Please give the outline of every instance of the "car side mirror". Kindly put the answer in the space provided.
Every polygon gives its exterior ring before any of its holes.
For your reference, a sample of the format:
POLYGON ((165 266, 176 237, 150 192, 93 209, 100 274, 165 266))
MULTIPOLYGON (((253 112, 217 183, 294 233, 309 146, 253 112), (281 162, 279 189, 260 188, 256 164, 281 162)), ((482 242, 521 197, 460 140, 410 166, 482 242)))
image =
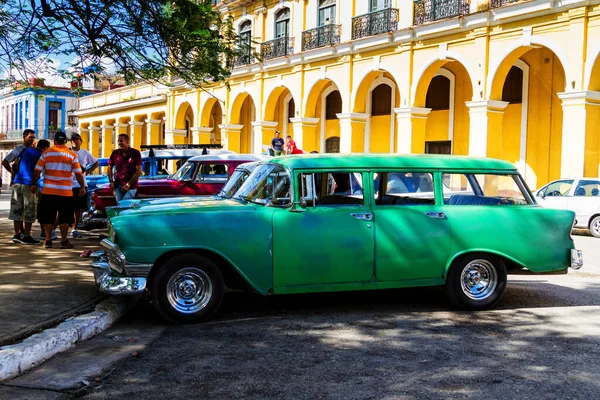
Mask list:
POLYGON ((545 198, 545 194, 544 191, 540 191, 542 192, 538 192, 537 196, 543 199, 545 198))
POLYGON ((292 205, 290 209, 290 212, 302 213, 306 212, 307 204, 306 200, 303 196, 300 200, 300 201, 292 203, 292 205))

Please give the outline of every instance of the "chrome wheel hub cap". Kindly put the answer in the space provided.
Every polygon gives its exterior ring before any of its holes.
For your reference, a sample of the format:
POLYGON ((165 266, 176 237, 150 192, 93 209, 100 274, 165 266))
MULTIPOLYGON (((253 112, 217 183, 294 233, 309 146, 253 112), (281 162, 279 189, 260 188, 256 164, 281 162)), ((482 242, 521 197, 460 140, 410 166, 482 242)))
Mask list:
POLYGON ((491 262, 481 259, 470 261, 461 273, 461 288, 464 294, 468 297, 475 300, 483 300, 490 296, 495 290, 498 284, 498 276, 495 267, 491 262))
POLYGON ((593 234, 594 232, 597 236, 600 235, 600 220, 596 220, 592 225, 591 229, 593 234))
POLYGON ((213 290, 212 284, 208 275, 200 269, 192 267, 188 267, 180 270, 170 278, 167 284, 167 297, 171 306, 179 312, 189 314, 197 312, 205 308, 212 298, 213 290))

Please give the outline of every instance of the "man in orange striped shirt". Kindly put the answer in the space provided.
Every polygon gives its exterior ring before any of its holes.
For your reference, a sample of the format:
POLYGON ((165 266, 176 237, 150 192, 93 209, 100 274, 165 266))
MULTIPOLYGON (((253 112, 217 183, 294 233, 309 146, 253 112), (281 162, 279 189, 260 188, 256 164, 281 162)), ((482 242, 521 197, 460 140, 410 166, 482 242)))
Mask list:
POLYGON ((52 229, 57 217, 60 225, 61 239, 60 249, 74 248, 67 238, 68 226, 73 223, 74 216, 72 196, 72 181, 74 173, 81 188, 79 196, 85 195, 85 186, 81 169, 77 155, 66 146, 67 138, 65 132, 56 132, 54 139, 54 146, 43 153, 35 168, 33 183, 37 181, 43 170, 44 176, 40 207, 38 214, 38 221, 43 224, 46 235, 46 239, 44 243, 44 248, 52 248, 52 243, 51 239, 52 229))

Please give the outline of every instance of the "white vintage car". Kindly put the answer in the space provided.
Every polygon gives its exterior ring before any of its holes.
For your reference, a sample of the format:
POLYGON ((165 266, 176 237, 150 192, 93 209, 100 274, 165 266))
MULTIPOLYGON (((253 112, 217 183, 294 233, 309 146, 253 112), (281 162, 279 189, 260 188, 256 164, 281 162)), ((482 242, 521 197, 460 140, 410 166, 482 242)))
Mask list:
POLYGON ((596 178, 576 178, 572 179, 562 179, 554 181, 546 185, 534 192, 537 202, 542 206, 548 208, 573 210, 576 214, 575 227, 582 229, 589 229, 593 236, 600 238, 600 179, 596 178))

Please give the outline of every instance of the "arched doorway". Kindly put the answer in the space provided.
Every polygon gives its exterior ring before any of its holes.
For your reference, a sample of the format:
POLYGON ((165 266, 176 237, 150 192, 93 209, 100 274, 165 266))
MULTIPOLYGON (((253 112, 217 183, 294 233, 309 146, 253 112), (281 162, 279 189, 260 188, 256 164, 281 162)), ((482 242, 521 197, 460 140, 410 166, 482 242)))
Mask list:
POLYGON ((190 104, 184 101, 180 106, 176 114, 175 124, 174 128, 173 139, 173 144, 190 144, 193 142, 192 138, 191 129, 194 125, 194 113, 192 108, 190 104))
POLYGON ((251 96, 248 93, 244 92, 237 95, 232 105, 230 121, 231 124, 241 126, 240 135, 239 146, 229 146, 230 149, 239 153, 252 153, 252 136, 252 122, 254 122, 256 118, 256 111, 255 104, 251 96))
POLYGON ((312 144, 312 147, 304 145, 304 148, 309 151, 315 150, 321 152, 339 152, 340 130, 340 122, 337 115, 342 113, 342 97, 337 85, 332 80, 324 79, 315 83, 308 95, 305 110, 305 117, 310 118, 318 118, 319 122, 312 138, 308 138, 305 132, 304 140, 306 144, 312 144))
MULTIPOLYGON (((284 86, 280 86, 273 89, 269 96, 265 104, 264 121, 268 121, 277 123, 277 128, 281 133, 283 138, 286 138, 288 135, 293 137, 293 126, 291 119, 296 117, 296 105, 292 94, 288 88, 284 86)), ((263 141, 267 138, 263 137, 263 141)), ((270 143, 271 138, 268 138, 270 143)))

